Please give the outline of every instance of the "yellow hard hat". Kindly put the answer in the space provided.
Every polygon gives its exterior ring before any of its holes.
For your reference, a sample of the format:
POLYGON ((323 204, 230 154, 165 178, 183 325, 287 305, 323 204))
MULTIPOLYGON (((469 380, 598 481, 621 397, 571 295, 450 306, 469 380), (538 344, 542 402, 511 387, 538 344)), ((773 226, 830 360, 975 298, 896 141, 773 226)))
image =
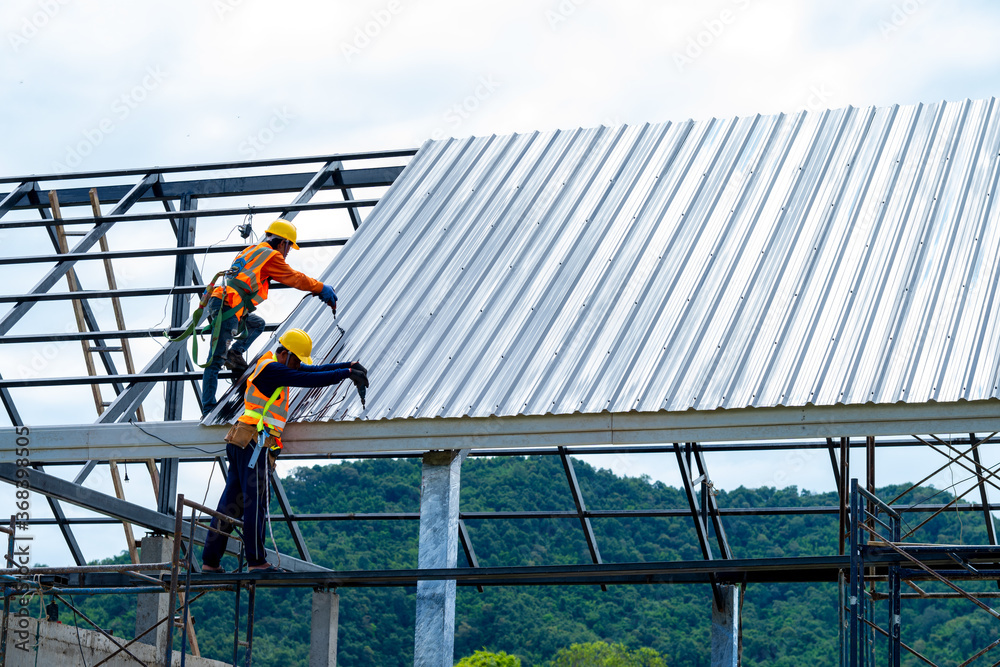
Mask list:
POLYGON ((311 352, 313 343, 309 335, 303 329, 295 328, 284 333, 279 339, 279 344, 283 346, 301 360, 301 362, 308 365, 312 364, 311 352))
POLYGON ((267 234, 271 234, 287 240, 291 241, 293 248, 298 249, 297 240, 297 229, 290 221, 279 218, 270 224, 266 231, 267 234))

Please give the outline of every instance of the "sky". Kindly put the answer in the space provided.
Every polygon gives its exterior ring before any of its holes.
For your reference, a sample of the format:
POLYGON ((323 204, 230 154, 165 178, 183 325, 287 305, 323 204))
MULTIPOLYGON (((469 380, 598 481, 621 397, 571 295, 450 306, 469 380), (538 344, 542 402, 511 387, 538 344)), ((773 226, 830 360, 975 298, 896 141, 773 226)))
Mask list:
MULTIPOLYGON (((301 156, 418 147, 428 139, 818 110, 988 98, 1000 91, 1000 3, 966 0, 848 0, 809 2, 786 0, 706 0, 701 2, 566 0, 380 0, 330 1, 198 0, 84 3, 77 0, 5 0, 0 6, 0 123, 7 130, 0 148, 0 177, 301 156)), ((803 457, 734 455, 708 463, 718 487, 796 484, 819 492, 833 488, 829 462, 823 453, 803 457)), ((23 391, 23 413, 35 423, 93 422, 91 398, 85 388, 62 392, 23 391)), ((0 375, 64 375, 83 367, 79 347, 65 346, 0 352, 0 375)), ((679 483, 671 458, 601 457, 590 461, 619 472, 679 483)), ((88 559, 112 555, 123 549, 120 526, 78 530, 88 559)), ((208 468, 194 465, 182 475, 182 492, 213 504, 222 486, 217 470, 207 493, 208 468)), ((908 479, 917 459, 933 469, 936 456, 885 454, 886 483, 908 479)), ((53 529, 39 528, 39 562, 68 562, 67 552, 53 529)), ((153 326, 164 319, 163 301, 129 306, 129 326, 153 326)), ((155 263, 122 264, 125 284, 160 285, 155 263)), ((42 268, 0 271, 10 293, 28 292, 42 268)), ((38 237, 0 231, 0 254, 27 253, 38 237)), ((127 236, 116 231, 111 247, 157 247, 165 242, 153 232, 127 236)), ((16 332, 38 331, 46 319, 71 317, 51 306, 22 321, 16 332)), ((128 495, 134 502, 151 502, 139 465, 132 468, 128 495)), ((298 300, 277 294, 268 319, 281 320, 298 300)), ((199 243, 219 243, 231 230, 199 226, 199 243)), ((97 471, 87 486, 107 490, 107 471, 97 471)), ((137 343, 137 357, 157 349, 149 341, 137 343)), ((1 492, 0 515, 8 512, 9 493, 1 492)), ((297 261, 321 262, 322 256, 303 253, 297 261)), ((45 517, 44 502, 37 498, 34 510, 45 517)))

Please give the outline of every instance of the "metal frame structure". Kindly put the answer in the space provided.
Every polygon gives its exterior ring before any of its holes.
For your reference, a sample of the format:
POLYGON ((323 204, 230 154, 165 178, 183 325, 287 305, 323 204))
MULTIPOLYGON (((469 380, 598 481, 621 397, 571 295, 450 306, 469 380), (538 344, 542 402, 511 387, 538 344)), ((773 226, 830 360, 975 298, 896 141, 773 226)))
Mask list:
MULTIPOLYGON (((861 522, 873 516, 858 514, 858 497, 874 503, 875 453, 895 448, 919 446, 939 451, 947 463, 971 473, 971 487, 949 504, 918 503, 903 508, 886 502, 884 512, 974 511, 983 515, 992 547, 998 545, 988 488, 1000 489, 996 468, 985 468, 978 448, 1000 440, 971 433, 963 450, 948 440, 919 434, 988 430, 997 419, 994 403, 958 406, 903 405, 845 410, 774 408, 738 415, 725 425, 703 423, 696 415, 580 416, 467 421, 429 434, 414 424, 358 425, 290 424, 286 432, 287 459, 417 457, 432 449, 465 449, 473 441, 471 456, 560 456, 573 509, 562 511, 463 512, 459 516, 458 537, 470 567, 398 571, 334 572, 313 563, 299 521, 419 520, 419 513, 339 514, 296 514, 279 481, 274 484, 283 521, 289 526, 298 557, 280 556, 291 572, 262 579, 248 574, 237 580, 196 574, 191 590, 232 590, 241 586, 413 586, 417 581, 454 580, 459 586, 640 584, 665 582, 710 584, 721 606, 720 585, 752 581, 836 581, 840 572, 856 576, 871 562, 885 563, 892 555, 859 548, 861 522), (718 505, 705 456, 737 451, 786 452, 828 450, 840 498, 838 506, 727 508, 718 505), (676 459, 688 507, 607 511, 587 506, 571 456, 657 454, 676 459), (563 518, 579 522, 592 562, 573 566, 521 568, 481 568, 466 523, 473 520, 563 518), (726 516, 838 515, 841 538, 830 556, 774 559, 736 559, 725 532, 726 516), (620 517, 690 517, 703 560, 666 563, 605 563, 593 522, 620 517), (868 489, 851 488, 851 451, 864 449, 868 489), (744 440, 762 430, 774 436, 809 440, 744 440), (961 497, 978 492, 979 503, 956 504, 961 497)), ((0 319, 0 344, 11 345, 69 341, 89 342, 101 361, 98 375, 0 380, 0 399, 13 426, 24 425, 11 392, 23 387, 105 386, 115 393, 93 426, 34 427, 31 490, 45 496, 54 518, 30 520, 29 525, 58 525, 78 568, 64 567, 59 580, 41 573, 42 581, 79 592, 120 591, 150 584, 127 574, 81 570, 86 560, 73 533, 73 526, 124 522, 166 535, 188 535, 189 543, 204 541, 208 528, 183 515, 176 490, 179 462, 215 460, 225 469, 220 429, 182 421, 185 382, 198 392, 199 373, 184 344, 168 344, 136 373, 120 373, 114 343, 163 332, 147 328, 100 330, 91 302, 99 298, 170 297, 169 332, 181 332, 190 320, 188 297, 205 289, 193 257, 200 254, 237 252, 243 245, 195 245, 198 219, 264 213, 293 218, 301 211, 346 210, 354 230, 363 222, 359 210, 377 204, 377 197, 355 198, 355 192, 391 186, 414 149, 234 163, 1 178, 0 231, 43 227, 51 239, 54 253, 0 258, 0 266, 53 264, 28 293, 0 295, 0 303, 15 304, 0 319), (174 257, 173 281, 161 287, 85 290, 73 268, 83 261, 112 262, 143 257, 174 257), (128 460, 155 460, 158 479, 157 507, 151 509, 83 486, 94 467, 115 462, 126 442, 128 460), (10 333, 35 303, 69 299, 80 308, 87 331, 10 333), (175 247, 90 251, 114 225, 168 222, 176 241, 175 247), (163 422, 135 423, 135 418, 149 392, 160 382, 167 386, 163 422), (51 212, 56 198, 64 212, 101 202, 115 202, 107 213, 69 217, 51 212), (60 248, 57 227, 84 230, 73 248, 60 248), (85 465, 72 481, 61 479, 42 466, 85 465), (70 518, 61 506, 67 502, 107 518, 70 518), (228 202, 287 195, 290 202, 238 205, 228 202), (64 277, 73 276, 79 291, 52 292, 64 277), (163 211, 132 212, 139 204, 161 206, 163 211), (8 214, 37 215, 38 219, 3 220, 8 214), (313 202, 323 191, 340 199, 313 202)), ((15 483, 18 472, 8 452, 0 452, 0 480, 15 483)), ((347 243, 344 237, 300 241, 302 247, 335 247, 347 243)), ((234 538, 229 551, 240 553, 240 543, 234 538)))

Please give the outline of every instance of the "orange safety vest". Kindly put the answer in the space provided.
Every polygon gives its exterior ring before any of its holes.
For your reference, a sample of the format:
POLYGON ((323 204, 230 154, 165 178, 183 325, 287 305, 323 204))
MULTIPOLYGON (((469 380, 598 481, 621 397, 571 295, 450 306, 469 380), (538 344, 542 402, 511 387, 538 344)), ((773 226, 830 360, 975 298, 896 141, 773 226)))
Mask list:
POLYGON ((265 366, 276 361, 272 352, 267 352, 262 356, 249 378, 245 395, 245 411, 238 421, 256 426, 259 433, 265 428, 277 439, 280 447, 280 437, 288 416, 288 392, 287 387, 278 387, 270 397, 260 392, 254 384, 255 379, 265 366))
POLYGON ((261 271, 264 265, 277 251, 264 241, 254 246, 250 246, 240 253, 233 262, 233 266, 236 270, 236 274, 227 279, 228 290, 222 286, 217 287, 212 291, 212 296, 222 299, 226 295, 226 306, 240 306, 236 314, 237 318, 242 317, 244 310, 244 303, 235 287, 250 296, 251 303, 255 307, 265 300, 268 295, 269 281, 261 278, 261 271))

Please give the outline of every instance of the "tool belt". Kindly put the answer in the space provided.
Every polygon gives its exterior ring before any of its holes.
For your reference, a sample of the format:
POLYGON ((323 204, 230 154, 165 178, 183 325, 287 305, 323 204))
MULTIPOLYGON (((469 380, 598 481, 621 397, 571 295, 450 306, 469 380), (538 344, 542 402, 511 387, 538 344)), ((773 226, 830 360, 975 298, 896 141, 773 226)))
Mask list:
MULTIPOLYGON (((242 449, 247 447, 251 443, 256 441, 258 433, 255 425, 237 421, 231 428, 225 437, 225 442, 232 444, 242 449)), ((273 435, 267 434, 265 442, 265 447, 269 449, 279 447, 277 439, 273 435)))

